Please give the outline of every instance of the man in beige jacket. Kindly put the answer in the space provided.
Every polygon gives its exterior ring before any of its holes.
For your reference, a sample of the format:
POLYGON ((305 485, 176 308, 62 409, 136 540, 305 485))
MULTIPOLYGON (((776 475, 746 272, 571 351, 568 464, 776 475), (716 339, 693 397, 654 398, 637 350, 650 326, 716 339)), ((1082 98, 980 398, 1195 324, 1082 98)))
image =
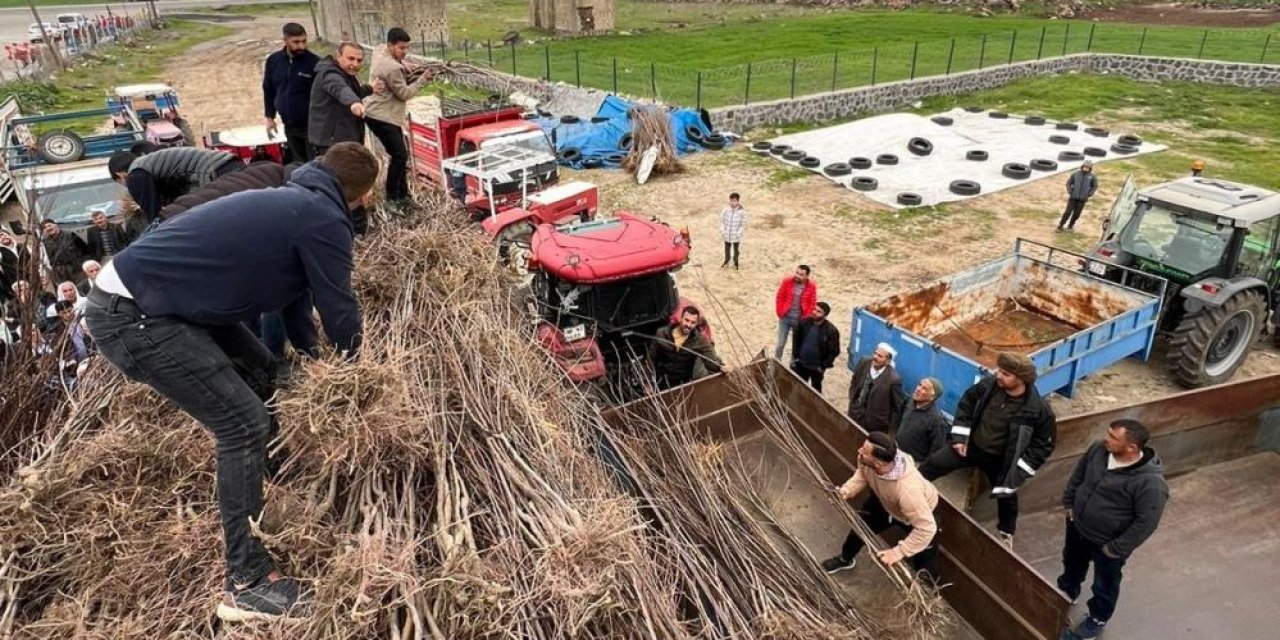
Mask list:
MULTIPOLYGON (((882 432, 872 432, 858 452, 858 467, 854 474, 837 492, 845 500, 853 499, 869 487, 872 492, 862 510, 862 518, 874 532, 880 533, 895 525, 906 528, 907 536, 896 545, 878 552, 879 560, 889 567, 907 558, 917 571, 924 571, 935 582, 937 577, 936 565, 937 549, 933 541, 938 529, 933 512, 939 502, 936 488, 920 474, 910 456, 899 450, 892 437, 882 432)), ((821 566, 830 574, 852 568, 865 542, 852 530, 844 542, 841 554, 824 561, 821 566)))
POLYGON ((370 132, 376 137, 389 155, 389 162, 386 179, 386 202, 392 206, 403 206, 409 196, 407 177, 408 152, 403 129, 406 115, 406 104, 430 79, 428 74, 419 72, 417 67, 405 62, 409 50, 410 36, 404 29, 397 27, 388 31, 386 44, 375 49, 370 70, 371 81, 380 80, 386 85, 365 98, 365 120, 370 132))

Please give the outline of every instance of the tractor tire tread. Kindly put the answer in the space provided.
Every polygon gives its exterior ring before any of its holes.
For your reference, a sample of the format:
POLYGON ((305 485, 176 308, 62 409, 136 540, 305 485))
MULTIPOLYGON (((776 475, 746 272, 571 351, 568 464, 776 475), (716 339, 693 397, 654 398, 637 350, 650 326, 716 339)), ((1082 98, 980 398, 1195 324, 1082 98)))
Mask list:
POLYGON ((1241 310, 1251 309, 1254 317, 1254 324, 1251 335, 1245 338, 1251 347, 1261 330, 1265 314, 1265 306, 1261 295, 1254 290, 1235 294, 1219 307, 1182 317, 1169 342, 1169 366, 1176 382, 1186 388, 1195 388, 1223 382, 1230 379, 1247 358, 1249 350, 1248 346, 1242 353, 1241 357, 1223 374, 1214 379, 1204 371, 1203 362, 1218 330, 1225 321, 1241 310))

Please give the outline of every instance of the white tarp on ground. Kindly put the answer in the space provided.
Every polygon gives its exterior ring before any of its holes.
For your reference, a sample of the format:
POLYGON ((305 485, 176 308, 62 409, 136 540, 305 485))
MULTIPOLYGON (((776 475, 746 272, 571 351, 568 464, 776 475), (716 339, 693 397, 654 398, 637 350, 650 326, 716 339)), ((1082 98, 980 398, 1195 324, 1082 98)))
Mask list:
MULTIPOLYGON (((879 181, 876 190, 860 192, 868 197, 895 208, 904 208, 897 201, 898 194, 905 192, 918 194, 925 206, 977 197, 950 192, 949 185, 956 180, 970 180, 981 184, 981 195, 1076 170, 1084 161, 1060 161, 1057 156, 1064 151, 1083 152, 1084 147, 1097 147, 1108 151, 1105 157, 1086 157, 1096 163, 1164 150, 1164 146, 1143 142, 1135 154, 1122 155, 1110 150, 1124 131, 1109 132, 1107 138, 1086 133, 1087 124, 1079 123, 1076 131, 1056 129, 1053 121, 1040 125, 1025 124, 1024 117, 1012 114, 1003 119, 990 117, 988 112, 972 113, 958 108, 938 115, 951 118, 954 124, 947 126, 934 123, 929 116, 910 114, 890 114, 872 117, 826 128, 778 137, 769 142, 788 145, 820 160, 822 167, 857 157, 874 159, 881 154, 894 154, 900 159, 897 165, 874 164, 868 169, 853 169, 849 175, 828 178, 848 188, 853 177, 868 176, 879 181), (1029 164, 1034 158, 1058 162, 1057 170, 1033 171, 1029 179, 1012 179, 1001 174, 1005 163, 1029 164), (925 156, 914 155, 908 149, 908 142, 915 137, 925 138, 933 144, 932 154, 925 156), (966 153, 972 150, 986 150, 990 157, 985 161, 966 160, 966 153), (1070 141, 1066 145, 1049 142, 1053 135, 1066 136, 1070 141)), ((773 155, 776 160, 796 166, 800 164, 773 155)), ((815 172, 824 175, 820 167, 815 172)))

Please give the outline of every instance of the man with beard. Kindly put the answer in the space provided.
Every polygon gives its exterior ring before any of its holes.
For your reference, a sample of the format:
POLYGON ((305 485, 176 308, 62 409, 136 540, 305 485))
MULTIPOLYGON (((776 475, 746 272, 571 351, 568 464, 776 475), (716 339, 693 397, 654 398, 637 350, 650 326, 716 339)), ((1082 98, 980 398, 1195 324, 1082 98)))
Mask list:
POLYGON ((311 90, 319 57, 307 49, 307 32, 301 24, 290 22, 282 27, 283 48, 267 57, 264 68, 263 89, 266 126, 269 135, 274 137, 277 131, 275 117, 278 115, 283 124, 284 135, 293 161, 306 161, 311 160, 307 137, 311 90))

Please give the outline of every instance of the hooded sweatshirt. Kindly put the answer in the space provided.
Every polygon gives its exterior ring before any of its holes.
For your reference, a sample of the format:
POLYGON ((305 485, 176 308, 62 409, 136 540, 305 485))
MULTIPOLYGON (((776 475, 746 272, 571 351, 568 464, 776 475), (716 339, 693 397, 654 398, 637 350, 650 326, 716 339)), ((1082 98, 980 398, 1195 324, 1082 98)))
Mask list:
POLYGON ((1159 456, 1150 448, 1145 448, 1139 461, 1129 466, 1108 470, 1109 454, 1100 440, 1092 445, 1078 462, 1064 492, 1063 505, 1070 510, 1077 531, 1090 542, 1104 546, 1115 555, 1126 558, 1155 531, 1168 498, 1168 490, 1159 456))
POLYGON ((905 557, 911 557, 919 553, 929 546, 937 532, 937 525, 933 512, 939 502, 936 488, 920 474, 910 456, 899 449, 895 458, 893 469, 883 477, 866 466, 859 465, 853 476, 841 487, 841 494, 847 498, 852 498, 869 486, 890 516, 911 526, 912 530, 895 548, 905 557))

